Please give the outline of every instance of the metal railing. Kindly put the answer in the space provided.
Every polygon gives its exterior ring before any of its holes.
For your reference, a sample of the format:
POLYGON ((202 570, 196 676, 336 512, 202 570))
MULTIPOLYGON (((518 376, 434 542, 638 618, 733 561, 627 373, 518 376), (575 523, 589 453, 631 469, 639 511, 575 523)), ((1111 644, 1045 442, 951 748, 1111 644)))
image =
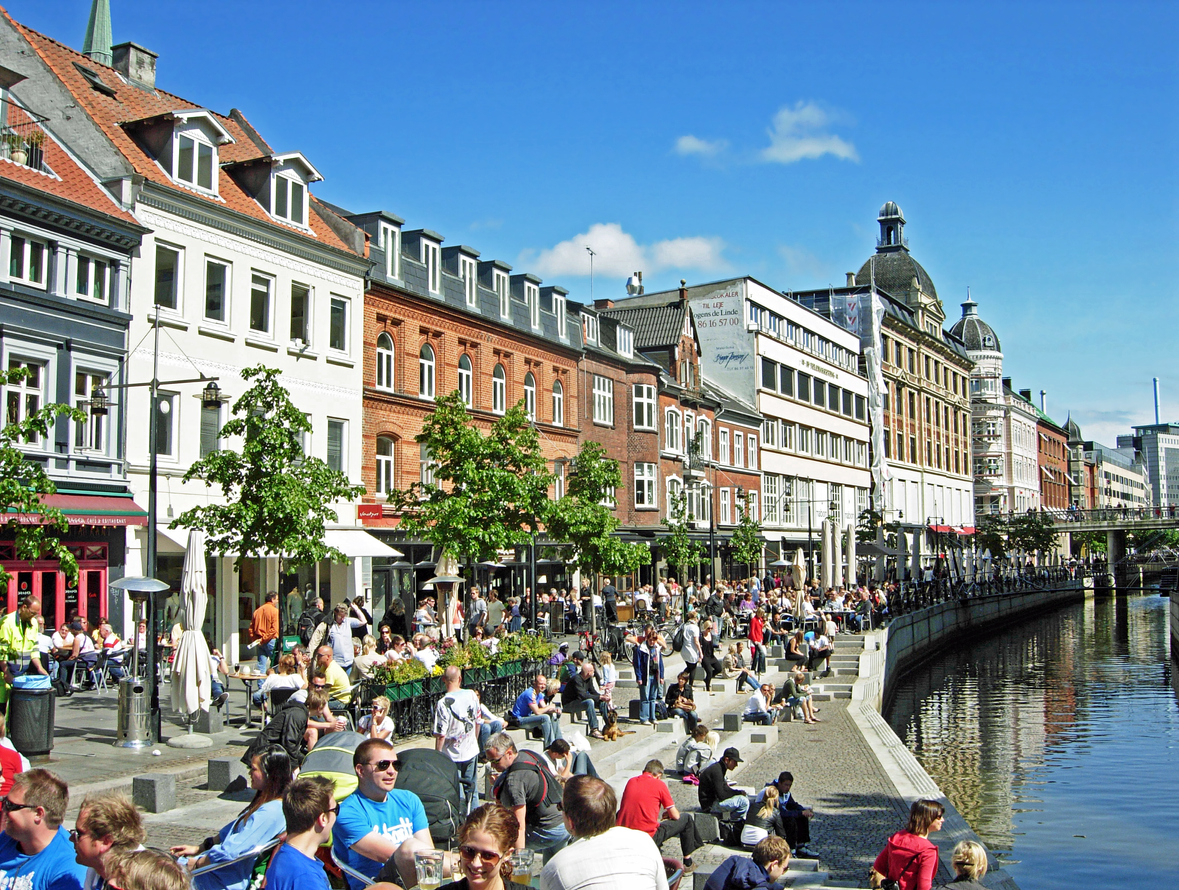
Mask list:
POLYGON ((4 125, 0 134, 0 149, 3 157, 18 165, 41 171, 45 171, 44 156, 44 145, 48 137, 37 120, 21 120, 13 119, 4 125))
POLYGON ((988 575, 976 574, 968 578, 954 579, 948 575, 935 579, 900 582, 897 592, 889 594, 885 607, 873 609, 873 624, 878 625, 893 617, 897 617, 947 602, 962 601, 981 597, 1048 589, 1078 581, 1090 574, 1090 570, 1082 565, 1072 569, 1064 566, 1026 569, 1011 567, 998 568, 988 575))

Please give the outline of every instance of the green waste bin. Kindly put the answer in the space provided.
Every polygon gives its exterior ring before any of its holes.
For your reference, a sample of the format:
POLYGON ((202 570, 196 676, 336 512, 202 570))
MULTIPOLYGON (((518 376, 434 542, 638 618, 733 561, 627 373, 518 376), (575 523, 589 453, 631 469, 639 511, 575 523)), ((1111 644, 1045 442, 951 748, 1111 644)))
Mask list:
POLYGON ((53 748, 55 717, 55 695, 52 688, 11 688, 8 709, 7 735, 18 751, 27 756, 47 755, 53 748))

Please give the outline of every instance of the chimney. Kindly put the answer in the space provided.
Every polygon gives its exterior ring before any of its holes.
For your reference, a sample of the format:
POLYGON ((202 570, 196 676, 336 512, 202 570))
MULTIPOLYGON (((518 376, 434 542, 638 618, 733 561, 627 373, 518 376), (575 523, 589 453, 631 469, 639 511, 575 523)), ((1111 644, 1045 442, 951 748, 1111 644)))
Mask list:
POLYGON ((681 279, 680 282, 679 293, 679 297, 680 301, 687 301, 686 279, 681 279))
POLYGON ((856 274, 853 272, 846 272, 846 286, 850 288, 856 286, 856 274))
POLYGON ((151 90, 155 90, 157 54, 131 41, 112 46, 113 60, 113 67, 131 82, 151 90))
POLYGON ((596 309, 610 309, 614 308, 614 300, 607 298, 599 298, 594 301, 594 305, 596 309))
POLYGON ((1046 390, 1040 390, 1040 409, 1042 413, 1046 414, 1046 390))
POLYGON ((1160 423, 1160 408, 1159 385, 1159 378, 1154 376, 1153 381, 1154 407, 1155 421, 1156 426, 1160 423))
POLYGON ((1021 389, 1019 393, 1022 399, 1029 403, 1033 402, 1032 401, 1032 392, 1030 388, 1028 389, 1021 389))
POLYGON ((1002 385, 1004 389, 1011 389, 1012 379, 1011 377, 1002 377, 1002 385))

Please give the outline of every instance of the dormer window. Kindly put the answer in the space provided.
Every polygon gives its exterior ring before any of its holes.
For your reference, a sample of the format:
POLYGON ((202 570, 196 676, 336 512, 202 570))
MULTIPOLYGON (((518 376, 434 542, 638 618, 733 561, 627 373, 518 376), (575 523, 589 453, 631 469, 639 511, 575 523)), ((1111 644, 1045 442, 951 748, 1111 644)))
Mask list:
POLYGON ((217 164, 217 148, 205 140, 198 132, 191 131, 187 133, 178 133, 176 142, 174 178, 178 181, 205 191, 215 192, 213 176, 213 172, 217 164))
POLYGON ((430 292, 436 294, 441 293, 441 282, 440 245, 423 239, 421 243, 421 252, 420 261, 426 266, 427 285, 430 292))
POLYGON ((628 328, 620 326, 618 329, 618 352, 623 356, 628 358, 633 357, 633 352, 634 336, 633 331, 628 328))
POLYGON ((563 340, 567 339, 566 316, 566 302, 564 297, 555 293, 553 295, 553 312, 556 317, 557 327, 559 337, 563 340))
POLYGON ((525 282, 524 291, 525 301, 529 308, 530 324, 534 329, 539 327, 540 321, 540 306, 539 289, 536 285, 525 282))
POLYGON ((494 289, 498 297, 501 318, 510 318, 510 302, 509 279, 508 275, 497 270, 493 274, 493 279, 494 289))
POLYGON ((582 314, 585 343, 597 344, 599 339, 599 321, 597 317, 589 314, 582 314))
POLYGON ((306 218, 306 188, 302 182, 292 177, 276 174, 272 194, 272 215, 276 217, 290 222, 295 225, 304 226, 306 218))
POLYGON ((468 307, 475 307, 477 303, 477 261, 473 258, 465 256, 459 256, 459 274, 463 282, 465 302, 468 307))

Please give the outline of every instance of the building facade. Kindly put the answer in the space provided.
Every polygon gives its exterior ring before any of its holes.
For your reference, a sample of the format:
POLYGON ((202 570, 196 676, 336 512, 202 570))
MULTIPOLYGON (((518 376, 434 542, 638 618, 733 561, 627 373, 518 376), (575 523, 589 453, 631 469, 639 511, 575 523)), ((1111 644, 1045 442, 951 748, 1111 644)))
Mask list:
POLYGON ((1170 512, 1179 504, 1179 423, 1157 423, 1133 427, 1133 436, 1118 436, 1117 443, 1119 450, 1132 449, 1139 457, 1144 467, 1150 486, 1152 503, 1158 509, 1170 512))

